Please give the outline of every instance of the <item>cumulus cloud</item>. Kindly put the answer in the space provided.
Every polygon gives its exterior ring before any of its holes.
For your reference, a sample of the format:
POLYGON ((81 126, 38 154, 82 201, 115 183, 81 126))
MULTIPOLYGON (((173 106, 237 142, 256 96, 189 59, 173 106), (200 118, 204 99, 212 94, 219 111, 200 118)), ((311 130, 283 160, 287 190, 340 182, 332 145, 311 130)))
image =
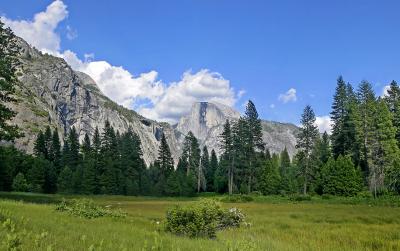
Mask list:
MULTIPOLYGON (((245 93, 243 89, 236 94, 230 84, 229 80, 224 79, 221 74, 205 69, 195 73, 188 71, 184 73, 179 81, 167 84, 158 79, 158 72, 152 71, 135 76, 121 66, 114 66, 105 61, 94 61, 94 54, 89 53, 85 54, 83 61, 71 50, 60 51, 60 35, 55 31, 59 23, 68 16, 67 6, 60 0, 56 0, 47 7, 46 11, 38 13, 34 16, 33 21, 21 20, 12 20, 2 16, 2 19, 6 25, 12 28, 16 35, 20 36, 40 50, 65 59, 68 64, 74 69, 85 73, 93 78, 103 93, 116 102, 128 108, 133 108, 146 117, 174 123, 182 116, 188 113, 193 102, 202 101, 218 102, 232 107, 245 93)), ((73 39, 78 33, 67 25, 67 39, 73 39)))
POLYGON ((22 37, 32 45, 43 52, 52 53, 59 51, 60 47, 60 37, 55 31, 59 23, 63 20, 68 16, 67 6, 60 0, 56 0, 49 5, 44 12, 42 12, 35 14, 33 20, 12 20, 2 16, 2 21, 13 30, 16 35, 22 37))
POLYGON ((145 107, 139 110, 140 113, 146 116, 165 121, 173 122, 178 120, 182 116, 190 112, 191 104, 197 101, 202 101, 217 102, 228 106, 232 106, 236 103, 235 93, 228 80, 224 79, 219 73, 211 72, 207 69, 203 69, 196 73, 193 73, 189 71, 184 73, 180 81, 172 83, 166 88, 160 98, 153 103, 155 107, 149 108, 145 107))
POLYGON ((284 103, 292 102, 296 102, 297 100, 296 89, 292 88, 290 88, 286 93, 282 94, 279 95, 278 100, 284 103))
POLYGON ((328 116, 317 116, 316 119, 315 124, 318 128, 321 133, 327 132, 329 134, 331 133, 332 123, 331 118, 328 116))

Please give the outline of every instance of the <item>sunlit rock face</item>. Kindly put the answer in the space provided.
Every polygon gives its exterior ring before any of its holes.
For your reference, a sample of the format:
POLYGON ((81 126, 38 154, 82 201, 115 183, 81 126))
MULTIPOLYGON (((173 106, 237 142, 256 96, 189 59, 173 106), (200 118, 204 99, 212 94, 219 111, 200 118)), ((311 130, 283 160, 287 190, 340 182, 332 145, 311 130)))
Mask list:
MULTIPOLYGON (((199 139, 202 145, 207 145, 209 150, 214 149, 219 154, 221 153, 220 148, 220 141, 219 137, 223 130, 223 126, 227 120, 233 123, 239 119, 240 113, 232 108, 218 103, 203 102, 193 103, 192 109, 189 114, 180 120, 176 128, 180 132, 185 135, 190 131, 199 139)), ((272 153, 280 153, 286 146, 291 157, 295 152, 296 136, 298 129, 295 125, 270 121, 262 121, 263 135, 263 139, 266 146, 272 153)))

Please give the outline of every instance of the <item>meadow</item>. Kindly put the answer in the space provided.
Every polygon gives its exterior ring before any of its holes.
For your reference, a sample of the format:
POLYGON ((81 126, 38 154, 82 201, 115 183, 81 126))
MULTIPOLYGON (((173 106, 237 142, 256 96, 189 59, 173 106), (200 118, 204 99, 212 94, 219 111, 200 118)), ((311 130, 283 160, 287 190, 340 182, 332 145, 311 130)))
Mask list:
MULTIPOLYGON (((222 203, 225 208, 238 207, 247 215, 246 221, 252 225, 218 232, 216 239, 195 239, 180 237, 164 232, 162 225, 166 210, 173 205, 191 203, 200 198, 165 198, 110 196, 88 196, 97 204, 110 208, 121 208, 128 216, 124 218, 103 217, 92 219, 86 219, 73 216, 55 210, 55 205, 61 201, 64 196, 68 199, 85 196, 70 196, 21 193, 0 193, 0 250, 7 250, 7 246, 15 245, 18 250, 192 250, 356 250, 400 250, 400 214, 399 199, 395 197, 388 200, 329 198, 313 197, 311 201, 293 201, 283 197, 256 197, 254 201, 245 203, 222 203)), ((212 196, 220 200, 222 196, 212 196)))

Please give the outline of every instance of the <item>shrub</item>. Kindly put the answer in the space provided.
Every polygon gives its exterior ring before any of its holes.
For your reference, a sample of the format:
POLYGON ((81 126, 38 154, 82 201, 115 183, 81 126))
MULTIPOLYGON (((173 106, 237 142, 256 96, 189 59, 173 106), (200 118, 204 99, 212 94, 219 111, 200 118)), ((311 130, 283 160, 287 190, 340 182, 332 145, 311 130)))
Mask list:
POLYGON ((196 204, 185 206, 175 206, 167 211, 165 229, 166 231, 180 236, 197 237, 216 238, 216 231, 232 227, 239 227, 244 220, 245 216, 237 208, 226 211, 221 208, 220 204, 213 200, 204 199, 196 204))
POLYGON ((241 223, 243 223, 245 219, 245 215, 242 213, 240 209, 236 208, 232 208, 227 211, 222 212, 222 213, 219 220, 219 224, 217 228, 220 230, 228 228, 236 227, 240 227, 241 223))
POLYGON ((56 208, 57 211, 66 212, 74 216, 90 219, 95 218, 107 216, 112 217, 125 217, 127 214, 119 210, 115 211, 96 205, 92 200, 86 199, 74 199, 69 201, 63 200, 56 208))

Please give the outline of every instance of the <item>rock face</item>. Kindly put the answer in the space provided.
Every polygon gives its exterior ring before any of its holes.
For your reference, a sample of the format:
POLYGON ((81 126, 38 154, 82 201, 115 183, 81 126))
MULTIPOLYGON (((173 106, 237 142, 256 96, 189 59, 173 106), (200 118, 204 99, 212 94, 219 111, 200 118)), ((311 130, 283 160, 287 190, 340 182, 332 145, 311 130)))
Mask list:
MULTIPOLYGON (((240 113, 229 107, 221 104, 204 102, 194 103, 190 113, 181 119, 175 128, 181 133, 186 134, 190 131, 199 139, 202 145, 206 145, 210 150, 213 149, 220 155, 219 139, 219 135, 221 135, 226 119, 233 122, 239 119, 240 113)), ((263 135, 263 139, 266 146, 272 153, 280 153, 286 146, 291 157, 295 154, 296 135, 298 132, 296 125, 269 121, 262 121, 263 135)))
POLYGON ((149 164, 157 158, 160 136, 164 131, 175 160, 180 152, 174 129, 168 123, 160 123, 146 118, 111 101, 99 90, 95 82, 86 74, 74 71, 63 59, 43 54, 31 47, 23 40, 19 38, 18 43, 22 49, 21 54, 21 70, 18 74, 20 83, 17 89, 17 98, 19 102, 10 106, 16 111, 17 115, 12 123, 18 124, 26 136, 15 141, 16 146, 28 152, 32 152, 34 141, 39 130, 43 130, 49 124, 53 129, 57 128, 62 139, 71 127, 75 126, 81 141, 87 131, 92 136, 97 126, 101 132, 107 119, 112 126, 121 133, 132 127, 134 132, 138 134, 141 139, 145 162, 149 164))
MULTIPOLYGON (((58 130, 60 138, 63 139, 73 125, 76 129, 82 142, 85 132, 92 136, 97 126, 102 132, 106 119, 110 122, 113 127, 121 133, 126 132, 130 126, 140 138, 145 161, 148 165, 157 158, 161 133, 164 132, 176 164, 181 152, 181 146, 185 135, 191 130, 202 144, 219 152, 218 137, 221 133, 226 119, 233 121, 238 119, 240 114, 231 108, 220 104, 213 104, 205 102, 195 103, 189 115, 182 118, 178 124, 173 126, 148 119, 133 111, 120 106, 105 96, 90 77, 83 73, 75 71, 62 59, 42 53, 31 47, 23 40, 18 38, 18 44, 21 48, 21 67, 18 72, 19 84, 16 89, 16 97, 19 102, 7 104, 18 113, 12 122, 19 126, 25 135, 14 142, 17 147, 27 152, 32 153, 37 133, 48 125, 52 128, 58 130)), ((294 154, 295 134, 297 129, 294 125, 263 121, 264 139, 268 148, 273 152, 280 152, 286 145, 290 154, 294 154)))

